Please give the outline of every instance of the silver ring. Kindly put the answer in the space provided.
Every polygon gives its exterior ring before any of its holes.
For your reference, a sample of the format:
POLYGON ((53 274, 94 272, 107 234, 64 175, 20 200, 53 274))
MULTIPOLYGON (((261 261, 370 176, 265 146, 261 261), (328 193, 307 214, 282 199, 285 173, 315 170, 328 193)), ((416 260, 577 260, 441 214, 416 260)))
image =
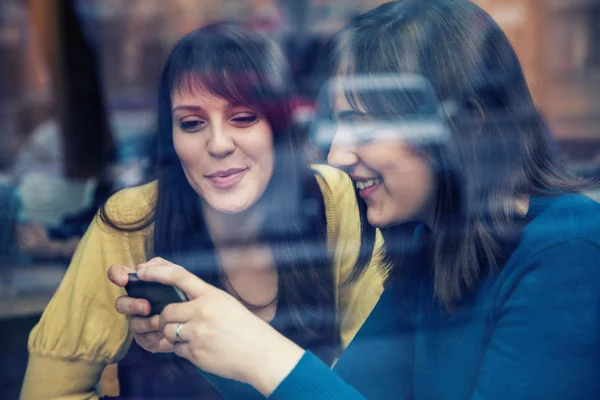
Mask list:
POLYGON ((177 343, 178 342, 182 341, 181 340, 180 336, 183 323, 179 323, 176 328, 176 332, 175 334, 177 343))

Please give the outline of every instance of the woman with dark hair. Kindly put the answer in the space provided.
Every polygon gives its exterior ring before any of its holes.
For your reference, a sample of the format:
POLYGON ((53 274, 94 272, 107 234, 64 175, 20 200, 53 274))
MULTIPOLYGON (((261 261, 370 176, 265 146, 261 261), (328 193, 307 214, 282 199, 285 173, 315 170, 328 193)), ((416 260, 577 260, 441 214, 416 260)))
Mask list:
MULTIPOLYGON (((166 342, 159 331, 159 315, 150 315, 150 302, 124 296, 129 273, 146 261, 156 266, 182 265, 195 277, 218 287, 229 299, 300 346, 316 353, 330 365, 359 328, 382 292, 383 273, 377 267, 357 285, 341 287, 356 262, 360 238, 359 215, 350 179, 338 170, 327 166, 307 167, 292 128, 293 89, 287 65, 278 47, 267 37, 241 24, 225 22, 195 30, 177 42, 164 67, 158 98, 159 130, 157 182, 124 190, 109 198, 80 243, 66 276, 29 340, 30 357, 22 398, 91 398, 104 366, 118 362, 119 389, 108 388, 102 393, 140 398, 203 398, 217 393, 201 380, 192 364, 176 355, 152 354, 164 352, 166 342)), ((199 302, 185 302, 186 312, 195 313, 199 302)), ((371 256, 357 262, 370 264, 371 256)))
MULTIPOLYGON (((359 195, 364 225, 362 240, 375 235, 374 226, 381 229, 389 274, 381 298, 333 370, 231 302, 209 284, 188 278, 188 273, 179 267, 157 268, 147 263, 138 272, 144 279, 177 285, 207 310, 216 309, 245 323, 244 342, 240 346, 240 323, 208 313, 189 315, 176 305, 160 314, 162 332, 176 353, 211 373, 245 382, 272 399, 430 399, 593 398, 600 392, 600 205, 577 192, 587 184, 572 177, 560 157, 552 149, 539 113, 535 109, 517 58, 505 35, 488 14, 467 0, 406 0, 385 4, 353 20, 330 42, 327 75, 331 79, 322 96, 330 106, 334 133, 328 162, 349 172, 359 195)), ((258 394, 244 386, 209 375, 211 381, 230 397, 249 398, 258 394)), ((360 279, 365 271, 359 265, 350 279, 360 279)), ((374 247, 364 240, 362 252, 368 254, 374 247)))

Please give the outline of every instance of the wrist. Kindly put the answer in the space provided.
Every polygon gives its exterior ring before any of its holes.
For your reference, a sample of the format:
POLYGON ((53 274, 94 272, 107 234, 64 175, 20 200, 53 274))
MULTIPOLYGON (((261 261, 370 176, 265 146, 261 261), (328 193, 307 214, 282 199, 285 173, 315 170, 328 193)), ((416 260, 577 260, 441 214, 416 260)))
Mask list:
POLYGON ((246 382, 258 390, 264 397, 269 397, 286 377, 292 372, 306 351, 293 342, 277 332, 275 332, 278 337, 269 338, 264 340, 265 346, 257 346, 257 352, 256 361, 249 369, 249 374, 247 377, 246 382))

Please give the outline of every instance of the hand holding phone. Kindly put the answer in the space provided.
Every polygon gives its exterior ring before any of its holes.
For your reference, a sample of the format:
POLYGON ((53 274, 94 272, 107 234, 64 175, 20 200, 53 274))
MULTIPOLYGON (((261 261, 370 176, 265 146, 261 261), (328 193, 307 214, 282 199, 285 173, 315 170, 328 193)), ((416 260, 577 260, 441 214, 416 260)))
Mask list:
POLYGON ((128 274, 129 280, 125 287, 126 290, 129 297, 147 300, 150 303, 151 309, 150 315, 160 314, 167 305, 173 303, 188 301, 187 296, 179 289, 173 286, 166 285, 156 282, 141 281, 135 273, 128 274))

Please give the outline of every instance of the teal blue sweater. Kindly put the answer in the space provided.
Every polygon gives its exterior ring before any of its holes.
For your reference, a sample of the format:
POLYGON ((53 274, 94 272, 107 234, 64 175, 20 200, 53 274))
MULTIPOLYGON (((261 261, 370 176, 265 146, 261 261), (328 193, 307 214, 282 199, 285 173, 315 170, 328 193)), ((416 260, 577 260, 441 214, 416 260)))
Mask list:
MULTIPOLYGON (((529 220, 517 245, 513 247, 500 273, 483 279, 477 289, 463 298, 455 311, 449 316, 433 298, 431 279, 425 272, 412 275, 408 291, 396 284, 386 288, 374 310, 332 371, 315 356, 307 352, 296 367, 272 394, 271 399, 311 400, 330 399, 529 399, 587 399, 600 397, 600 205, 582 195, 567 195, 557 198, 532 198, 528 215, 529 220)), ((226 398, 259 398, 258 393, 248 386, 212 377, 212 381, 226 398)), ((412 265, 415 271, 426 271, 417 256, 412 265)))

